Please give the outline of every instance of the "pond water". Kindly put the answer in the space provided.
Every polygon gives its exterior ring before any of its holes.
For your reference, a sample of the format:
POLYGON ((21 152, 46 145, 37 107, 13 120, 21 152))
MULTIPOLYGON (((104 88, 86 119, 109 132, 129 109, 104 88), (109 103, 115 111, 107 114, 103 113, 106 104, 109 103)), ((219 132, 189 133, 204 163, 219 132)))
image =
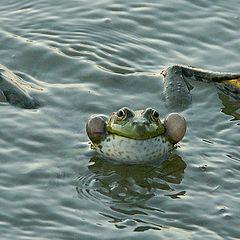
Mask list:
POLYGON ((190 82, 193 86, 191 106, 182 112, 188 123, 187 132, 178 149, 167 159, 151 166, 117 165, 102 159, 91 150, 85 130, 86 120, 93 114, 109 114, 123 106, 127 106, 133 109, 144 109, 149 106, 158 109, 162 118, 169 112, 162 98, 162 78, 159 74, 162 69, 175 63, 195 66, 217 71, 240 72, 240 30, 239 1, 207 0, 192 1, 188 0, 170 1, 76 0, 65 1, 61 0, 9 0, 0 2, 0 47, 1 63, 42 91, 32 91, 43 107, 33 110, 25 110, 1 102, 0 111, 0 235, 1 239, 155 239, 236 239, 240 237, 239 221, 240 211, 240 103, 219 91, 214 85, 198 82, 190 82))

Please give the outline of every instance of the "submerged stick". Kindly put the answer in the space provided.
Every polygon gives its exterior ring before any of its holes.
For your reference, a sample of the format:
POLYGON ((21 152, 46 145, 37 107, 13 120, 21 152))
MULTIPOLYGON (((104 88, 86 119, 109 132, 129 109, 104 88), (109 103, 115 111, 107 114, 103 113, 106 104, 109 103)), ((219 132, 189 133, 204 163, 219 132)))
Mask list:
POLYGON ((188 106, 191 102, 190 88, 188 82, 190 80, 209 82, 215 83, 220 90, 229 95, 240 101, 240 73, 232 73, 216 72, 202 69, 189 66, 179 65, 173 65, 162 71, 161 73, 164 77, 164 93, 166 101, 170 108, 175 108, 183 109, 188 106))

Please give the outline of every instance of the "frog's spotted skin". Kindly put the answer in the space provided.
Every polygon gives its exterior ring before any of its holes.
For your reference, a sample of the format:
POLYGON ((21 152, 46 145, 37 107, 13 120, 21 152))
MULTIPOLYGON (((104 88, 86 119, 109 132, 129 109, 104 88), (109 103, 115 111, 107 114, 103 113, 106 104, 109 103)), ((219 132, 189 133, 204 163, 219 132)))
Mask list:
POLYGON ((94 149, 102 155, 120 162, 132 164, 136 163, 141 164, 141 163, 150 162, 160 158, 164 155, 170 151, 174 149, 174 145, 168 141, 166 137, 161 135, 156 137, 144 140, 137 140, 120 136, 113 134, 111 134, 103 141, 99 144, 94 144, 94 149))

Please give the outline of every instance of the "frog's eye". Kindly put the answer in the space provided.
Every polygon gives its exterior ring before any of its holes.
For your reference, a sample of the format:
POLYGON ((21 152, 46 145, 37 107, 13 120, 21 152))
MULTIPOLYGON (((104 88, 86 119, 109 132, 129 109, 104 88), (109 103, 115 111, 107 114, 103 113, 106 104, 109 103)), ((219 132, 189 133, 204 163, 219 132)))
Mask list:
POLYGON ((159 119, 159 113, 155 110, 152 111, 152 115, 151 115, 153 120, 158 121, 159 119))
POLYGON ((125 109, 121 109, 117 112, 117 116, 118 120, 124 120, 125 119, 127 115, 125 111, 123 110, 125 109))

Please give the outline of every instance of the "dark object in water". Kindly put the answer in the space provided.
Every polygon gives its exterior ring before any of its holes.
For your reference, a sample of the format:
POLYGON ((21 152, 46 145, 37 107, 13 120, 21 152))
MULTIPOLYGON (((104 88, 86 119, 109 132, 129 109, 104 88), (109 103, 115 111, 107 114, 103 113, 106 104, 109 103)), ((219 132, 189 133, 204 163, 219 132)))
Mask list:
MULTIPOLYGON (((176 110, 183 109, 189 106, 191 102, 191 96, 190 92, 191 88, 190 84, 187 82, 190 80, 210 82, 214 82, 220 90, 221 90, 226 94, 230 95, 237 100, 240 101, 240 73, 229 73, 215 72, 201 69, 189 66, 179 65, 174 65, 164 69, 161 73, 164 77, 164 93, 166 102, 169 107, 176 110)), ((29 94, 29 90, 35 90, 32 86, 21 78, 5 67, 0 64, 0 102, 8 102, 13 105, 23 108, 30 109, 36 108, 40 106, 39 102, 33 97, 29 94)))
POLYGON ((179 65, 174 65, 165 69, 161 73, 164 77, 164 93, 167 104, 170 108, 175 109, 183 109, 187 107, 191 102, 191 97, 190 93, 191 87, 188 81, 191 80, 197 81, 212 82, 216 84, 218 88, 226 94, 231 96, 240 102, 240 73, 233 73, 215 72, 189 66, 179 65))
POLYGON ((39 107, 39 105, 38 101, 28 94, 27 89, 31 88, 31 86, 23 81, 23 80, 8 69, 0 64, 0 101, 3 102, 8 102, 13 105, 23 108, 29 109, 33 109, 39 107))

